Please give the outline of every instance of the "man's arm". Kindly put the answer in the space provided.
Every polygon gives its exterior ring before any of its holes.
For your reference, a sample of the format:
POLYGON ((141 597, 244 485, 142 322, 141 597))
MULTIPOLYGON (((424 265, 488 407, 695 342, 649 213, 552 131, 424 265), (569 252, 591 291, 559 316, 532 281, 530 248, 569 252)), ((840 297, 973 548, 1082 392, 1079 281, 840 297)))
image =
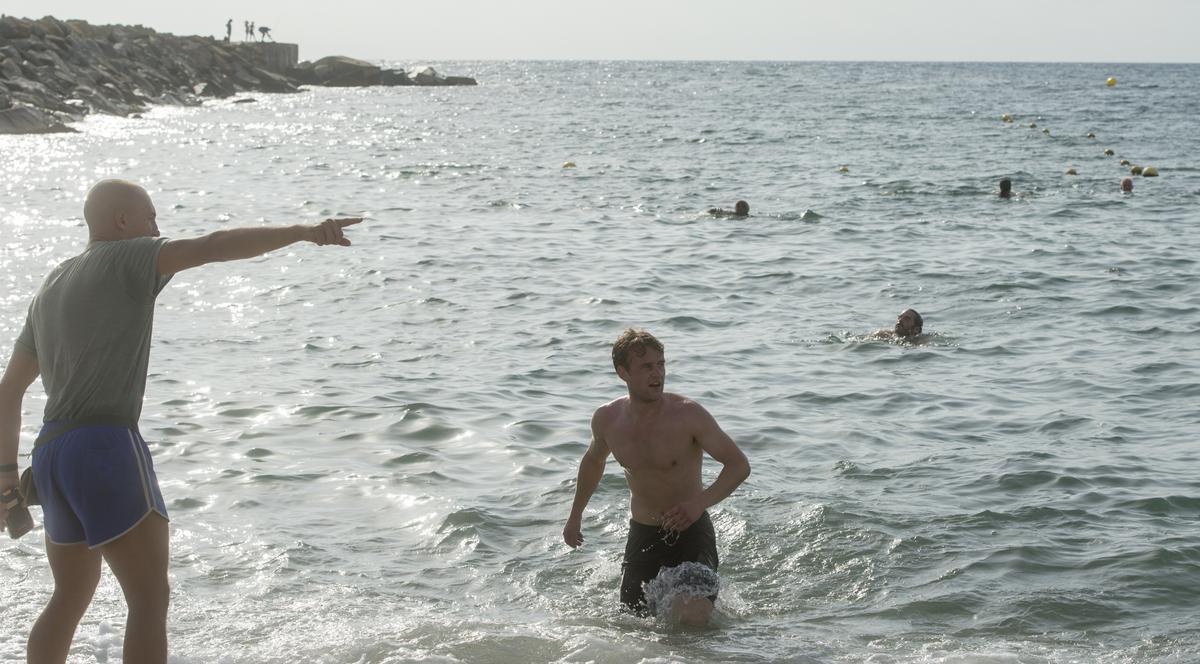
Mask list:
POLYGON ((691 526, 706 509, 728 497, 751 473, 749 461, 736 444, 720 427, 712 416, 700 404, 690 403, 687 408, 694 409, 688 416, 696 421, 697 429, 695 436, 698 443, 707 454, 724 466, 713 483, 698 495, 674 507, 665 513, 662 524, 663 529, 682 531, 691 526))
MULTIPOLYGON (((16 468, 19 440, 21 409, 24 393, 38 376, 39 366, 35 356, 18 347, 13 350, 10 360, 0 381, 0 468, 9 467, 14 470, 0 470, 0 494, 19 485, 19 475, 16 468)), ((9 504, 0 503, 0 529, 2 529, 8 512, 9 504)))
POLYGON ((338 219, 328 219, 319 224, 276 227, 244 228, 217 231, 201 237, 169 241, 159 250, 157 266, 159 274, 168 275, 210 263, 252 258, 301 241, 308 241, 318 245, 334 244, 348 247, 352 242, 342 234, 344 227, 362 222, 362 218, 342 218, 338 219))
POLYGON ((609 448, 600 430, 599 420, 603 416, 600 409, 593 416, 591 425, 592 433, 591 442, 580 463, 575 496, 567 523, 563 531, 564 542, 573 548, 580 546, 584 539, 581 532, 581 523, 583 511, 603 477, 605 465, 610 452, 609 448))

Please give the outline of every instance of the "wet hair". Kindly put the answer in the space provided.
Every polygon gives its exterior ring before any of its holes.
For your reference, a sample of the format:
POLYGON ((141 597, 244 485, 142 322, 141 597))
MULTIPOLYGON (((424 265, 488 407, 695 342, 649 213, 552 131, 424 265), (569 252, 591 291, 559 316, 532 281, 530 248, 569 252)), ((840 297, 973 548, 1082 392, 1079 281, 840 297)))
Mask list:
POLYGON ((749 215, 750 208, 748 203, 744 200, 739 200, 735 205, 735 214, 743 216, 749 215))
POLYGON ((644 355, 647 348, 651 348, 661 353, 664 349, 663 344, 647 331, 634 328, 626 328, 613 345, 612 354, 612 359, 615 370, 621 367, 629 368, 629 355, 631 351, 640 356, 644 355))
POLYGON ((900 313, 901 318, 906 313, 911 312, 913 315, 915 331, 914 330, 914 335, 921 334, 923 327, 923 318, 920 313, 915 310, 910 308, 900 313))
POLYGON ((1001 192, 1010 192, 1012 187, 1011 179, 1007 178, 1001 179, 999 184, 1001 192))

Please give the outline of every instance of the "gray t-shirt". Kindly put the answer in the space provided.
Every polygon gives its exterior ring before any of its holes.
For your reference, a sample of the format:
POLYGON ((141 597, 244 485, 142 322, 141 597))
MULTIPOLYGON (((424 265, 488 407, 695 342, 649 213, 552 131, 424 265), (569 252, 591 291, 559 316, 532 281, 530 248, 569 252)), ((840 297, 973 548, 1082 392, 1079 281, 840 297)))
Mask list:
POLYGON ((140 415, 147 374, 155 299, 171 277, 157 274, 157 256, 166 238, 143 237, 127 240, 90 243, 82 253, 61 263, 48 275, 32 303, 16 345, 37 358, 46 395, 45 422, 97 418, 135 425, 140 415))

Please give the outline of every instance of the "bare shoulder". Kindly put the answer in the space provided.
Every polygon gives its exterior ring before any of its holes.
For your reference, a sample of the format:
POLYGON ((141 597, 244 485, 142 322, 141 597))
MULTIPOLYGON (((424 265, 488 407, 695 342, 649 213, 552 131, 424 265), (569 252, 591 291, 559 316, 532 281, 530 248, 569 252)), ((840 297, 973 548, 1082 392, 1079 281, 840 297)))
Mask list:
POLYGON ((694 400, 688 397, 682 395, 669 393, 663 396, 668 399, 672 411, 680 418, 689 421, 706 421, 713 418, 704 407, 694 400))
POLYGON ((594 412, 592 418, 593 425, 603 425, 609 423, 618 416, 627 407, 628 397, 620 397, 598 407, 594 412))

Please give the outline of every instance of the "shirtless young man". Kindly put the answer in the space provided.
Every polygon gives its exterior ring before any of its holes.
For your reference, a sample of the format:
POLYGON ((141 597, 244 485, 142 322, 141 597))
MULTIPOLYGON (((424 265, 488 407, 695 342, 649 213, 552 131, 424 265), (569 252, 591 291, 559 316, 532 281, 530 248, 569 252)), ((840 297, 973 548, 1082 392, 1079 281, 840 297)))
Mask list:
MULTIPOLYGON (((628 328, 613 345, 612 358, 617 374, 628 386, 628 395, 597 408, 591 420, 592 440, 580 463, 575 498, 562 537, 572 549, 582 544, 581 522, 583 511, 601 480, 610 452, 623 467, 630 491, 632 519, 624 557, 621 601, 634 611, 645 611, 643 584, 655 578, 662 567, 673 567, 684 562, 700 562, 715 571, 718 565, 715 534, 706 510, 731 494, 750 475, 750 466, 744 454, 704 408, 683 396, 664 392, 666 366, 662 344, 648 332, 628 328), (705 452, 724 466, 713 483, 707 487, 702 484, 701 467, 705 452)), ((672 603, 677 619, 696 626, 708 623, 716 594, 708 597, 686 597, 672 603)))
MULTIPOLYGON (((108 564, 122 588, 128 608, 122 661, 128 664, 162 664, 167 658, 167 633, 169 537, 166 511, 147 446, 137 428, 145 389, 155 300, 174 273, 214 262, 250 258, 299 242, 349 246, 342 229, 362 219, 329 219, 320 224, 222 230, 201 237, 169 241, 159 237, 154 204, 141 186, 121 180, 103 180, 90 189, 83 209, 90 237, 86 248, 51 271, 31 304, 28 317, 0 381, 0 494, 18 486, 17 460, 22 399, 27 389, 40 373, 47 396, 42 430, 32 455, 34 484, 43 510, 47 555, 54 580, 53 595, 29 634, 27 661, 34 664, 64 663, 76 628, 90 602, 100 577, 102 560, 108 564)), ((0 524, 15 503, 0 502, 0 524)))

